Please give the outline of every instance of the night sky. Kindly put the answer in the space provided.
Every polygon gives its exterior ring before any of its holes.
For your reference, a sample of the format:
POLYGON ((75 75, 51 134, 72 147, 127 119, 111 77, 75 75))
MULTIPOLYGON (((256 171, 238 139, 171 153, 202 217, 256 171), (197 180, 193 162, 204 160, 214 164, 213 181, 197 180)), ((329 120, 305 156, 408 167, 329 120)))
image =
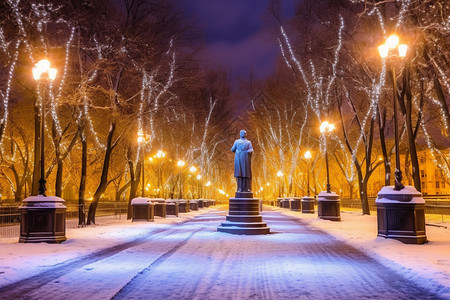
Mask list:
MULTIPOLYGON (((255 79, 264 79, 272 72, 276 58, 279 54, 279 48, 273 34, 273 28, 268 25, 275 20, 267 10, 270 0, 184 0, 181 7, 203 30, 206 42, 206 53, 203 63, 206 68, 222 67, 231 73, 231 80, 233 87, 237 87, 239 79, 248 80, 252 69, 255 79)), ((296 4, 300 0, 283 0, 281 14, 284 19, 292 17, 296 4)))

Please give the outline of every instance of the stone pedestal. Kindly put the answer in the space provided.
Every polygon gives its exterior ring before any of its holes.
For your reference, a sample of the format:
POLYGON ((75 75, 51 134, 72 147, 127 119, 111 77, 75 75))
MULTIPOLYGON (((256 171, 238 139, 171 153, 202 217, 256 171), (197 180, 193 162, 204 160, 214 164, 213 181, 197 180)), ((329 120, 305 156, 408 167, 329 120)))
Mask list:
POLYGON ((280 207, 282 207, 281 202, 282 200, 283 202, 284 198, 277 198, 277 205, 275 206, 280 207))
POLYGON ((301 198, 299 197, 292 197, 288 200, 290 201, 289 206, 292 211, 301 211, 301 198))
POLYGON ((166 215, 174 215, 178 217, 179 213, 179 204, 177 202, 167 201, 166 204, 166 215))
POLYGON ((18 242, 22 243, 37 243, 41 242, 54 243, 61 243, 67 239, 65 235, 66 225, 66 206, 64 205, 65 201, 61 198, 52 196, 47 197, 39 195, 40 196, 30 196, 23 200, 23 204, 19 208, 21 212, 20 237, 18 242))
POLYGON ((302 198, 301 203, 301 207, 302 213, 315 213, 315 207, 314 209, 315 202, 313 197, 306 196, 302 198))
POLYGON ((399 191, 394 190, 394 186, 385 186, 380 191, 376 200, 377 214, 378 236, 395 239, 408 244, 422 244, 427 242, 425 227, 425 203, 421 193, 416 190, 413 186, 405 186, 405 188, 399 191))
POLYGON ((189 202, 188 200, 181 200, 177 203, 179 203, 179 212, 182 213, 186 213, 190 211, 190 207, 189 202))
POLYGON ((136 198, 132 199, 131 203, 132 209, 132 222, 139 221, 148 221, 153 222, 154 220, 154 204, 150 202, 150 198, 144 198, 140 197, 142 198, 136 198))
POLYGON ((290 198, 282 198, 284 199, 280 201, 281 207, 286 209, 290 209, 290 198))
POLYGON ((340 212, 340 201, 339 196, 334 192, 329 192, 324 191, 319 193, 318 198, 318 217, 322 219, 334 221, 341 221, 340 212))
POLYGON ((265 222, 262 221, 262 217, 259 213, 259 206, 260 202, 258 198, 253 198, 253 193, 249 192, 236 192, 236 197, 229 200, 229 214, 226 218, 226 222, 224 222, 216 229, 220 232, 224 232, 234 234, 254 235, 261 234, 266 234, 270 233, 270 229, 265 222))
POLYGON ((198 201, 196 200, 189 200, 189 207, 191 211, 197 211, 199 210, 198 201))

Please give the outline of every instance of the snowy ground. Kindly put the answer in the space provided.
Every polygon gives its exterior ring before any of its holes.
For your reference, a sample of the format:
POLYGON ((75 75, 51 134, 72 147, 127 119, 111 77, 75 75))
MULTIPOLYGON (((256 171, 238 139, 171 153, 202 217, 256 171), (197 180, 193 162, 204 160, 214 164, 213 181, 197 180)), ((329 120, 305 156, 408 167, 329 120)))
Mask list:
POLYGON ((450 228, 427 227, 428 243, 424 245, 406 245, 394 240, 387 240, 376 237, 376 217, 342 212, 342 222, 334 222, 317 219, 317 214, 305 214, 278 209, 264 212, 264 218, 274 234, 263 236, 239 236, 216 232, 216 228, 225 219, 225 206, 180 215, 180 218, 157 219, 154 223, 134 223, 124 220, 117 222, 67 230, 67 241, 59 245, 45 244, 18 244, 17 239, 0 239, 0 299, 9 299, 23 297, 29 299, 108 299, 112 297, 119 299, 279 299, 343 299, 366 298, 391 299, 434 299, 438 297, 450 300, 450 228))

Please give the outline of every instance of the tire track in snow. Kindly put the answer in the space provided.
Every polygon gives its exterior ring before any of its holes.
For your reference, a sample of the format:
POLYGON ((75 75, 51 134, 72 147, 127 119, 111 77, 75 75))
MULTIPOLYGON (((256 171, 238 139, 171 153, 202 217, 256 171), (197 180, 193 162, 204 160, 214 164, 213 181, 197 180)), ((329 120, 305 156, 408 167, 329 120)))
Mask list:
POLYGON ((75 270, 102 260, 133 247, 137 246, 165 235, 169 235, 179 227, 193 221, 193 219, 189 219, 178 223, 166 228, 154 229, 148 231, 147 235, 132 240, 128 242, 119 244, 93 253, 79 258, 72 259, 68 261, 57 264, 40 273, 30 277, 2 287, 0 289, 0 299, 8 299, 25 298, 28 293, 32 292, 57 279, 75 270))
POLYGON ((196 233, 205 228, 199 228, 193 232, 185 239, 178 243, 172 248, 168 251, 163 254, 157 259, 150 264, 150 265, 140 272, 125 285, 116 295, 111 298, 113 299, 129 299, 129 294, 134 291, 135 286, 138 286, 146 284, 147 274, 160 265, 171 256, 180 248, 186 244, 196 233))

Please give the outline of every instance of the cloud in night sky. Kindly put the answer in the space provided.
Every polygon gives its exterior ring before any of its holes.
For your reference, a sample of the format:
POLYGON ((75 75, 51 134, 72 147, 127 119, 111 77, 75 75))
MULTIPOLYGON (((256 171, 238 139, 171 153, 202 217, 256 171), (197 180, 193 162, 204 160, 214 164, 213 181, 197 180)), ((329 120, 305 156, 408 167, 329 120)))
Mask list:
MULTIPOLYGON (((267 7, 270 0, 183 0, 183 7, 204 31, 206 43, 206 55, 204 59, 204 66, 212 68, 219 66, 231 71, 232 82, 240 78, 248 79, 252 70, 255 78, 262 79, 266 77, 272 72, 276 58, 279 54, 279 49, 277 43, 271 35, 265 23, 267 19, 267 7)), ((298 0, 283 0, 282 5, 282 16, 286 18, 292 16, 298 0)))

